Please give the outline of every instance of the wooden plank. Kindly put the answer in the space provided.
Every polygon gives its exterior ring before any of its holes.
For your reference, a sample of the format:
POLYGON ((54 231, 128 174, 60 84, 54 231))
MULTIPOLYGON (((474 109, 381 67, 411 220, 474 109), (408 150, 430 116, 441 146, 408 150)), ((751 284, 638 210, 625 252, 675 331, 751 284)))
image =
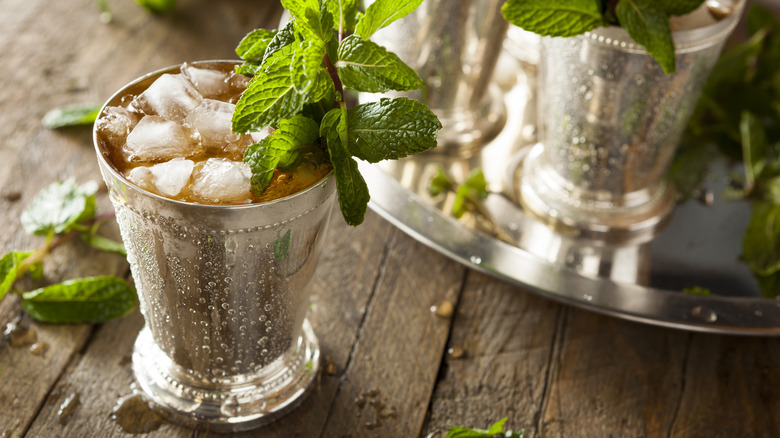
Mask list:
POLYGON ((367 310, 358 341, 353 350, 322 436, 329 437, 412 437, 420 434, 450 328, 451 318, 438 316, 430 309, 446 300, 456 305, 463 279, 465 269, 396 230, 388 243, 387 258, 367 310))
POLYGON ((543 414, 540 419, 539 432, 543 437, 590 436, 665 436, 670 429, 682 385, 688 333, 634 323, 603 316, 574 308, 566 308, 561 324, 559 339, 556 343, 543 414))
POLYGON ((487 429, 495 421, 507 416, 505 430, 525 429, 527 437, 533 437, 541 410, 552 350, 562 306, 513 286, 475 272, 470 271, 454 320, 448 347, 449 354, 445 358, 430 408, 430 418, 423 435, 443 436, 451 426, 457 425, 487 429))
POLYGON ((780 358, 780 338, 751 338, 694 334, 691 340, 679 406, 669 437, 780 437, 780 358))

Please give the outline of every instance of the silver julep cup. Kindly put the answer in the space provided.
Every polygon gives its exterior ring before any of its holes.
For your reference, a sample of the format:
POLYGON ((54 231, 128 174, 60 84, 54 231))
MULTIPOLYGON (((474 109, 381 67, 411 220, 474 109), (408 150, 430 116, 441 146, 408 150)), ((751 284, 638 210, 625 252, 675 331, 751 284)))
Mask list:
MULTIPOLYGON (((309 306, 309 293, 323 238, 335 200, 335 181, 332 174, 305 190, 284 198, 262 203, 226 206, 190 204, 161 197, 130 184, 108 160, 96 132, 94 137, 100 171, 108 187, 139 296, 140 307, 146 323, 134 345, 133 370, 140 388, 167 419, 192 427, 207 427, 210 431, 235 432, 263 425, 286 413, 302 401, 319 369, 319 349, 317 340, 305 315, 309 306)), ((118 105, 128 89, 177 68, 152 73, 130 84, 115 94, 106 105, 118 105)))
MULTIPOLYGON (((411 14, 378 31, 371 39, 396 54, 406 63, 416 70, 425 84, 424 88, 404 94, 427 104, 442 122, 443 127, 438 134, 438 146, 434 151, 457 155, 471 155, 500 132, 505 122, 505 110, 500 90, 491 81, 496 63, 500 54, 508 25, 501 14, 501 7, 505 0, 426 0, 411 14)), ((373 96, 362 94, 361 101, 372 100, 373 96)))
POLYGON ((695 29, 673 32, 676 51, 676 73, 665 75, 659 64, 620 27, 600 28, 581 36, 570 38, 543 38, 538 80, 539 100, 538 113, 540 142, 528 154, 521 172, 520 197, 526 210, 545 221, 572 234, 620 240, 650 238, 663 226, 674 205, 674 194, 665 177, 687 123, 724 43, 738 22, 742 7, 741 3, 738 10, 725 18, 695 29))

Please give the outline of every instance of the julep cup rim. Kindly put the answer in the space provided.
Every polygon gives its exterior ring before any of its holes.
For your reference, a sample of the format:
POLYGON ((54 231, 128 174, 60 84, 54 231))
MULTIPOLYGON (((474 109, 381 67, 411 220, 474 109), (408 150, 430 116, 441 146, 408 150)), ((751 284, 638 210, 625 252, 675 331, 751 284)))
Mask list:
MULTIPOLYGON (((266 201, 246 204, 200 204, 173 199, 156 194, 140 187, 130 181, 116 169, 103 152, 98 137, 97 122, 93 125, 92 138, 100 168, 110 173, 113 178, 117 179, 137 191, 156 200, 182 206, 189 209, 200 209, 213 211, 222 210, 236 211, 254 208, 268 207, 274 204, 280 204, 295 198, 300 197, 325 185, 334 175, 332 170, 317 182, 304 189, 287 196, 266 201)), ((97 120, 103 115, 107 107, 117 105, 128 89, 140 83, 173 71, 179 70, 182 63, 161 68, 145 74, 127 83, 113 93, 101 107, 98 113, 97 120)), ((185 61, 192 65, 233 64, 240 64, 241 60, 209 60, 185 61)))

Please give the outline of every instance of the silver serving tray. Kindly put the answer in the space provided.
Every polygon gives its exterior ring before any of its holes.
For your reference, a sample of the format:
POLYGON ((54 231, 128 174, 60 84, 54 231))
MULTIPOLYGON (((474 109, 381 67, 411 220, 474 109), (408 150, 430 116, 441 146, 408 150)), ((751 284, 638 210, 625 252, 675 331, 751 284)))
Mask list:
POLYGON ((665 327, 702 332, 748 335, 780 335, 780 300, 762 298, 756 281, 747 267, 739 260, 742 236, 750 216, 749 203, 724 200, 719 196, 726 184, 726 168, 717 165, 706 187, 715 197, 714 204, 706 205, 694 200, 678 204, 668 225, 650 242, 606 242, 561 234, 523 213, 518 205, 515 188, 519 165, 527 149, 535 140, 534 90, 533 67, 507 55, 499 63, 495 87, 502 89, 507 110, 507 123, 503 131, 474 156, 439 151, 377 165, 360 164, 360 169, 369 185, 372 209, 418 241, 466 266, 558 301, 614 317, 665 327), (439 165, 456 180, 461 181, 477 166, 483 169, 492 193, 484 203, 491 220, 468 214, 459 220, 448 214, 453 196, 432 198, 427 192, 428 183, 439 165), (682 292, 693 285, 709 289, 712 295, 698 295, 682 292))

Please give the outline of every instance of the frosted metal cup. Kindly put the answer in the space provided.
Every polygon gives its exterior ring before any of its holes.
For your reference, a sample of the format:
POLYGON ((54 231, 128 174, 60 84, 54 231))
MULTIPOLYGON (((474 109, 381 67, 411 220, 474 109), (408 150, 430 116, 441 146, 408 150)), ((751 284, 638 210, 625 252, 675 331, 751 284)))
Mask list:
MULTIPOLYGON (((374 34, 371 39, 396 54, 406 63, 416 70, 425 84, 423 89, 406 93, 409 97, 426 103, 442 122, 443 127, 438 134, 438 146, 434 151, 457 155, 470 155, 498 134, 505 124, 505 110, 500 90, 491 80, 496 63, 500 54, 508 25, 501 14, 501 7, 505 0, 426 0, 415 11, 374 34)), ((361 95, 361 101, 373 99, 370 95, 361 95)))
MULTIPOLYGON (((192 427, 203 427, 220 433, 246 430, 270 422, 301 402, 319 369, 319 349, 317 340, 305 315, 309 305, 309 293, 323 238, 336 197, 334 176, 330 174, 312 187, 287 197, 268 202, 235 206, 196 205, 164 198, 143 190, 128 182, 107 159, 96 132, 94 136, 100 170, 108 187, 139 296, 140 308, 146 323, 136 341, 133 354, 133 369, 138 385, 167 419, 192 427)), ((106 105, 117 105, 129 89, 173 69, 157 72, 135 81, 115 94, 106 105)))
POLYGON ((520 197, 526 210, 555 226, 576 233, 621 239, 649 238, 661 227, 674 206, 674 194, 665 177, 682 135, 711 70, 718 58, 724 43, 738 22, 742 7, 740 3, 738 10, 718 21, 691 30, 675 31, 673 35, 676 48, 676 73, 666 75, 656 61, 620 27, 600 28, 579 37, 567 38, 543 38, 538 81, 538 97, 539 143, 529 153, 522 168, 520 197))

